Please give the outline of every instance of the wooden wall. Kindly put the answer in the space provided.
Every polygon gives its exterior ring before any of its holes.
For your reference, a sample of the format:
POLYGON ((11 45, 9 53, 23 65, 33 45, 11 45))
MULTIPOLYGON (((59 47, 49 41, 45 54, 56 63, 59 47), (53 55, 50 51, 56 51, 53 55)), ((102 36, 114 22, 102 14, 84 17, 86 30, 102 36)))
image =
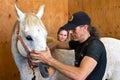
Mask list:
POLYGON ((11 35, 14 23, 15 23, 16 19, 16 15, 14 7, 15 2, 19 8, 24 12, 32 12, 36 13, 38 9, 41 4, 45 4, 45 13, 42 19, 47 29, 50 36, 56 36, 56 33, 58 28, 66 23, 68 18, 71 14, 80 10, 86 11, 90 16, 92 19, 92 24, 101 30, 102 37, 103 36, 107 36, 114 37, 120 39, 120 33, 119 35, 120 29, 120 7, 120 0, 0 0, 0 80, 19 80, 19 73, 14 61, 11 54, 11 35))
POLYGON ((99 28, 102 36, 113 37, 120 39, 120 33, 119 35, 120 29, 120 23, 119 25, 120 21, 120 0, 69 0, 69 16, 73 13, 78 11, 81 10, 87 12, 90 16, 92 20, 92 24, 98 28, 98 30, 99 28))
POLYGON ((45 13, 42 19, 47 29, 49 34, 52 36, 56 36, 57 29, 67 21, 68 17, 68 1, 66 0, 0 0, 0 80, 19 80, 19 73, 14 61, 11 54, 11 37, 13 26, 16 20, 16 15, 14 7, 15 2, 16 4, 22 11, 26 13, 28 12, 32 12, 37 13, 37 11, 40 5, 45 4, 45 13))

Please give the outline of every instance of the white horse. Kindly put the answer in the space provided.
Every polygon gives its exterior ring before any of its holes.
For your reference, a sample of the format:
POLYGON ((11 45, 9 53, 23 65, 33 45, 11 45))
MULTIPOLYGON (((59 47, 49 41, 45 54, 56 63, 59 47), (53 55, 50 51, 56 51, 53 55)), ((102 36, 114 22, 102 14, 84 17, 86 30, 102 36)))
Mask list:
MULTIPOLYGON (((45 27, 41 20, 42 17, 44 12, 44 5, 42 5, 39 9, 37 14, 31 13, 23 13, 15 4, 15 8, 17 13, 18 20, 15 25, 14 28, 15 26, 12 36, 12 41, 11 45, 13 57, 20 73, 21 80, 69 80, 69 78, 68 78, 56 71, 52 76, 49 76, 48 69, 46 65, 39 63, 41 64, 33 64, 29 55, 33 50, 45 50, 46 48, 47 32, 45 27), (44 72, 46 73, 43 73, 44 72)), ((66 50, 62 50, 63 52, 68 53, 74 56, 73 54, 73 50, 68 51, 66 50)), ((74 64, 66 60, 66 64, 71 65, 73 65, 74 64)), ((61 56, 62 52, 60 55, 56 56, 53 54, 55 58, 59 58, 58 56, 64 57, 62 54, 61 56)), ((64 59, 61 60, 65 61, 64 59)), ((67 59, 66 57, 65 59, 67 59)))
MULTIPOLYGON (((34 64, 32 64, 30 60, 29 53, 30 52, 33 50, 45 50, 46 46, 47 34, 47 32, 44 25, 41 20, 42 15, 43 17, 44 9, 44 5, 42 5, 38 11, 38 13, 37 14, 31 13, 24 13, 19 9, 18 9, 16 5, 15 7, 18 17, 18 23, 15 24, 15 28, 13 33, 12 36, 12 43, 11 45, 12 49, 13 57, 18 68, 20 73, 21 79, 22 80, 70 80, 70 79, 63 76, 64 75, 59 75, 59 73, 57 72, 52 76, 51 77, 43 78, 40 72, 42 72, 40 67, 39 66, 34 68, 34 64), (37 78, 34 78, 35 77, 37 78)), ((120 40, 118 40, 111 38, 101 38, 101 39, 103 42, 107 51, 107 59, 108 61, 106 71, 103 80, 109 79, 112 80, 120 80, 119 74, 120 76, 120 68, 119 70, 120 63, 119 65, 120 61, 119 56, 120 56, 119 51, 120 53, 119 47, 120 49, 120 40)), ((58 49, 60 50, 55 50, 55 53, 53 54, 52 55, 57 59, 69 65, 73 65, 74 63, 74 51, 72 50, 62 50, 58 49), (70 56, 70 57, 67 56, 71 55, 70 56)))
POLYGON ((18 23, 15 24, 15 27, 14 32, 12 36, 12 44, 11 44, 13 56, 17 66, 20 72, 21 80, 52 80, 52 77, 48 78, 43 78, 40 73, 39 67, 35 67, 32 63, 30 59, 29 54, 32 50, 45 50, 46 46, 47 31, 46 31, 45 27, 42 22, 41 19, 42 15, 43 17, 44 9, 44 5, 41 6, 37 14, 31 13, 25 13, 27 14, 23 13, 20 9, 19 10, 15 4, 15 8, 18 16, 18 23))

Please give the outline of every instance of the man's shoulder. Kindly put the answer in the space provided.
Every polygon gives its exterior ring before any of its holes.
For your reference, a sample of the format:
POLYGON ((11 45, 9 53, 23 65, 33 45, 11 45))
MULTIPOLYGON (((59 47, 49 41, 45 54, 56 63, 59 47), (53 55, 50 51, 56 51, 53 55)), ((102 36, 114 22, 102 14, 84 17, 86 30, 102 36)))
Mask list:
POLYGON ((93 48, 92 47, 95 49, 97 48, 101 49, 105 48, 104 45, 100 39, 94 39, 89 43, 89 47, 93 48))

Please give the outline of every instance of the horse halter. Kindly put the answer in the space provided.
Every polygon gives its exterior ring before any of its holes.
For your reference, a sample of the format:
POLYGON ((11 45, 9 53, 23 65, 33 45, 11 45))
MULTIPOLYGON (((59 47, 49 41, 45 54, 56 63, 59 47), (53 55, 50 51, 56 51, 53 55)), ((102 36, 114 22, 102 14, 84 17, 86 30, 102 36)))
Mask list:
MULTIPOLYGON (((19 33, 20 31, 20 27, 18 23, 17 36, 17 38, 16 45, 18 41, 20 41, 25 50, 27 54, 28 62, 29 66, 32 68, 36 67, 37 66, 33 65, 30 59, 30 52, 28 48, 24 42, 22 38, 19 33)), ((18 49, 18 46, 17 47, 18 49)))
MULTIPOLYGON (((17 37, 16 41, 17 39, 16 43, 17 49, 18 49, 17 43, 19 42, 17 41, 20 41, 25 50, 27 54, 27 58, 29 66, 32 70, 33 72, 33 74, 34 78, 33 76, 32 80, 35 80, 36 76, 35 76, 35 72, 33 68, 38 67, 35 65, 33 65, 32 61, 31 63, 30 52, 28 48, 24 42, 22 38, 19 33, 20 31, 20 25, 18 23, 18 25, 17 28, 18 26, 17 31, 17 37)), ((20 50, 18 50, 18 51, 19 51, 20 50)))
MULTIPOLYGON (((17 43, 19 42, 17 41, 20 41, 25 50, 27 54, 27 58, 30 69, 31 68, 33 72, 33 76, 35 76, 31 79, 34 80, 36 79, 34 78, 36 78, 34 69, 35 67, 39 67, 41 75, 45 78, 49 76, 48 70, 46 70, 50 67, 49 66, 43 63, 39 63, 34 65, 33 64, 31 61, 30 52, 32 51, 29 51, 28 47, 27 47, 19 33, 20 31, 20 27, 18 23, 18 25, 17 28, 18 26, 17 31, 17 37, 16 41, 17 39, 16 43, 17 49, 18 49, 17 43)), ((19 51, 20 50, 18 50, 18 51, 19 51)))

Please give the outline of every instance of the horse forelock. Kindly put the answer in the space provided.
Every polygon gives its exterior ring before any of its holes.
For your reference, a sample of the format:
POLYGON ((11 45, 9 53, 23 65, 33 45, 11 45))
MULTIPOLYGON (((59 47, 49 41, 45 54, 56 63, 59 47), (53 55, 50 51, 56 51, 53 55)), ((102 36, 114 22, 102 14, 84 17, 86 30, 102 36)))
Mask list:
POLYGON ((32 27, 40 24, 40 19, 33 13, 27 13, 25 19, 25 23, 30 27, 32 27))
MULTIPOLYGON (((25 19, 25 24, 29 27, 36 27, 37 25, 38 29, 39 27, 41 31, 42 29, 42 31, 45 30, 46 31, 46 29, 43 23, 42 24, 42 20, 37 17, 36 14, 32 13, 27 13, 25 19)), ((46 32, 46 33, 47 33, 48 32, 46 32)))

